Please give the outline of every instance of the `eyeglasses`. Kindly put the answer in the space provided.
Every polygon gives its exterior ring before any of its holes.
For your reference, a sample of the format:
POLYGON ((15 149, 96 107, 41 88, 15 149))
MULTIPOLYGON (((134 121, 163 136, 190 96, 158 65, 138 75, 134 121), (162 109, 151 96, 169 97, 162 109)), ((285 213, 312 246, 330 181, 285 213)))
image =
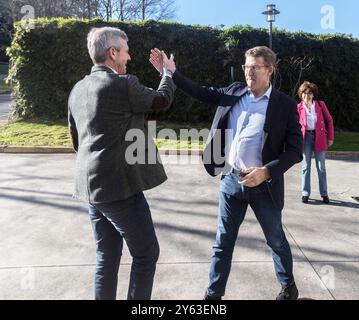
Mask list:
POLYGON ((259 66, 261 65, 251 65, 253 66, 246 65, 242 65, 243 72, 244 70, 245 72, 249 70, 249 71, 258 72, 261 68, 266 67, 264 68, 268 67, 265 65, 259 66))

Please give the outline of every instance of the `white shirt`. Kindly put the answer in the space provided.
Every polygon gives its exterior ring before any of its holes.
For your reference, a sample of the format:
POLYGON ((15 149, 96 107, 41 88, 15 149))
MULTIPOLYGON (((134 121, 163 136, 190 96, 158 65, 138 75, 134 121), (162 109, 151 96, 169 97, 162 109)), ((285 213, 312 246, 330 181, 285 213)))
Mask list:
POLYGON ((229 142, 226 147, 226 156, 229 164, 234 168, 238 170, 253 167, 263 167, 262 154, 262 145, 264 137, 264 126, 268 104, 272 90, 272 84, 269 88, 260 98, 255 98, 252 92, 249 90, 231 110, 228 119, 228 129, 230 129, 228 140, 229 142))
POLYGON ((317 115, 316 113, 314 101, 312 104, 310 110, 309 109, 303 101, 304 108, 305 107, 307 118, 307 125, 306 130, 314 130, 316 129, 317 115))

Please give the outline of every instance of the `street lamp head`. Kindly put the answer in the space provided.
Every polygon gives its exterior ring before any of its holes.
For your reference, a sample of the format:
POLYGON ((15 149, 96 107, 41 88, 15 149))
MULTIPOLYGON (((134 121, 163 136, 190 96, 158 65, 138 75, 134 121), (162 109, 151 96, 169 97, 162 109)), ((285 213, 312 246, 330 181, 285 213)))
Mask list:
POLYGON ((274 4, 271 4, 267 5, 267 10, 262 13, 263 14, 267 16, 267 22, 275 22, 276 15, 280 14, 280 11, 276 10, 276 5, 274 4))

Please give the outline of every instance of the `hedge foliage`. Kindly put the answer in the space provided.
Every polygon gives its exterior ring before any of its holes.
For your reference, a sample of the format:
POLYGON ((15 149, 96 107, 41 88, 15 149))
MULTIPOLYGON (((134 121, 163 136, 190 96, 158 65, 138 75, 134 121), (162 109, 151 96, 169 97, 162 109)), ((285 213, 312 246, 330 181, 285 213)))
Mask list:
MULTIPOLYGON (((126 23, 114 21, 109 23, 97 20, 60 19, 35 19, 35 28, 28 32, 16 26, 17 31, 11 47, 8 51, 12 64, 10 76, 15 84, 14 89, 16 100, 16 114, 22 118, 45 117, 54 119, 66 117, 68 96, 74 84, 89 73, 92 64, 87 52, 86 43, 86 35, 92 27, 111 26, 123 29, 128 35, 132 61, 128 64, 128 72, 136 74, 145 85, 155 88, 159 82, 159 76, 148 61, 150 49, 156 46, 167 51, 175 54, 178 66, 185 74, 204 85, 219 86, 226 86, 231 82, 230 67, 235 66, 235 79, 244 81, 240 66, 244 61, 243 55, 247 49, 256 45, 266 45, 268 41, 267 31, 263 29, 255 29, 248 26, 240 26, 225 30, 206 27, 154 21, 126 23)), ((291 95, 296 87, 298 79, 300 63, 304 64, 313 58, 309 67, 303 71, 301 81, 308 80, 318 83, 320 90, 320 98, 326 101, 334 118, 337 128, 352 130, 359 130, 359 53, 359 40, 343 35, 316 35, 305 33, 291 33, 279 30, 274 30, 274 49, 280 58, 279 71, 274 81, 277 88, 291 95)), ((166 114, 151 115, 152 118, 194 123, 211 121, 215 109, 196 101, 177 90, 173 108, 166 114)))

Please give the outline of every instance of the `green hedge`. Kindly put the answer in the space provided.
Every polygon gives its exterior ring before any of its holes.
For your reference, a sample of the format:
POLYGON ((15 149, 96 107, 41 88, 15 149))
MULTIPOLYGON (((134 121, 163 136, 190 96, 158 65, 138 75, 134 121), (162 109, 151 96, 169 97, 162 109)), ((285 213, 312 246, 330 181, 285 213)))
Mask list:
MULTIPOLYGON (((292 33, 276 29, 273 36, 273 47, 279 58, 279 74, 275 86, 290 95, 292 92, 298 78, 299 70, 294 71, 287 61, 292 57, 313 59, 311 66, 303 72, 302 81, 307 80, 316 83, 319 87, 319 99, 325 100, 334 118, 335 126, 339 129, 343 129, 359 131, 359 41, 345 35, 315 35, 302 32, 292 33)), ((227 44, 233 63, 238 71, 243 61, 243 52, 248 48, 266 43, 268 36, 266 30, 256 29, 249 27, 236 27, 223 32, 222 36, 223 42, 227 44)), ((244 82, 242 74, 238 78, 244 82)), ((300 98, 295 95, 296 100, 300 98)))
MULTIPOLYGON (((159 82, 159 76, 148 61, 150 49, 157 46, 175 54, 178 66, 185 74, 204 85, 225 86, 230 83, 230 67, 234 65, 236 80, 244 80, 240 70, 245 50, 256 45, 266 45, 268 41, 267 31, 248 27, 236 27, 226 30, 205 27, 153 21, 131 23, 113 22, 107 23, 97 20, 55 19, 37 19, 33 30, 27 32, 16 26, 17 30, 12 46, 8 51, 12 64, 10 75, 15 83, 14 92, 16 99, 16 114, 22 118, 43 117, 56 119, 66 117, 68 96, 74 84, 89 72, 92 64, 87 52, 86 37, 91 28, 109 25, 123 29, 129 36, 130 53, 132 58, 127 71, 137 75, 145 85, 156 88, 159 82)), ((357 99, 359 92, 359 41, 343 35, 314 35, 303 33, 291 33, 275 30, 274 35, 274 48, 281 60, 275 85, 290 95, 296 82, 291 77, 295 72, 287 60, 292 56, 314 58, 311 68, 304 72, 302 80, 308 79, 319 84, 321 98, 326 101, 334 117, 337 128, 359 130, 359 110, 357 99)), ((178 90, 173 106, 167 114, 150 115, 152 118, 165 119, 172 121, 197 123, 210 121, 215 109, 195 101, 178 90)))

